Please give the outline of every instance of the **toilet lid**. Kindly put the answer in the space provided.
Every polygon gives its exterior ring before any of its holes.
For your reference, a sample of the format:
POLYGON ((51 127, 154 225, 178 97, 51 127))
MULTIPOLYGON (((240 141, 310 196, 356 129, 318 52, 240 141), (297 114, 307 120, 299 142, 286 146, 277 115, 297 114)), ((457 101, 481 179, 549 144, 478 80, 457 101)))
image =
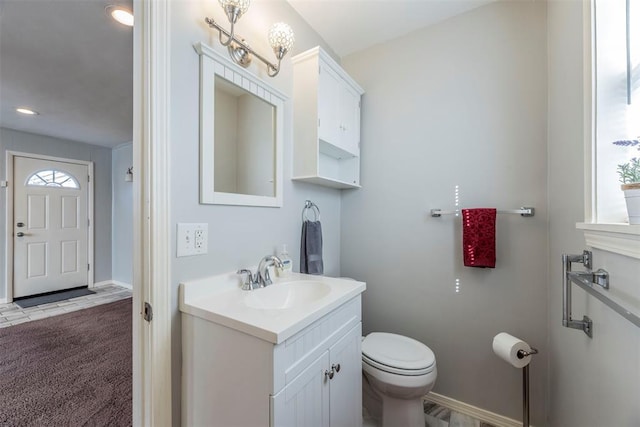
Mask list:
POLYGON ((375 332, 366 336, 362 342, 362 352, 364 361, 378 368, 389 372, 401 374, 418 375, 426 374, 431 371, 435 362, 435 355, 427 346, 422 343, 411 338, 396 334, 375 332))

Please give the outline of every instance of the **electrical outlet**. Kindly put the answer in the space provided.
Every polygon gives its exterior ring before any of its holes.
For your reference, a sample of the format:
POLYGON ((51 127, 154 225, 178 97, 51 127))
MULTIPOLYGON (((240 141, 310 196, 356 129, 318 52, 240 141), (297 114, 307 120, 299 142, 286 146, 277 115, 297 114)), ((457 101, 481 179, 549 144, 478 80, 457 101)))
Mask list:
POLYGON ((197 254, 206 254, 208 251, 208 224, 205 223, 201 224, 194 224, 195 228, 194 229, 194 244, 195 250, 197 254))
POLYGON ((204 223, 177 223, 177 257, 206 254, 208 251, 208 224, 204 223))

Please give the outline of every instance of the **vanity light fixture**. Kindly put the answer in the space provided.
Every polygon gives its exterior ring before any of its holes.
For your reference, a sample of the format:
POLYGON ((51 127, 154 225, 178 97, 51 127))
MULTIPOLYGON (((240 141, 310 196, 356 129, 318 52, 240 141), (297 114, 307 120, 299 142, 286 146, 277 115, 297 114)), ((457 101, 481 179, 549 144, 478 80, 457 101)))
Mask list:
POLYGON ((224 10, 231 25, 230 31, 227 31, 212 19, 207 17, 205 21, 210 27, 219 30, 219 40, 222 45, 227 47, 231 58, 238 64, 246 68, 250 63, 253 55, 261 61, 267 66, 267 72, 270 77, 274 77, 279 73, 281 61, 288 51, 293 47, 295 39, 294 34, 290 26, 282 22, 274 24, 270 30, 268 35, 268 39, 278 61, 276 65, 272 63, 257 53, 248 45, 244 39, 238 38, 234 32, 234 27, 237 21, 249 8, 250 0, 218 0, 224 10), (223 41, 223 34, 227 38, 223 41))
POLYGON ((39 113, 38 112, 28 108, 22 107, 18 107, 14 110, 16 110, 16 112, 26 115, 39 115, 39 113))
POLYGON ((113 19, 122 24, 133 28, 134 22, 134 17, 131 11, 121 6, 114 5, 110 5, 105 8, 106 11, 113 19))

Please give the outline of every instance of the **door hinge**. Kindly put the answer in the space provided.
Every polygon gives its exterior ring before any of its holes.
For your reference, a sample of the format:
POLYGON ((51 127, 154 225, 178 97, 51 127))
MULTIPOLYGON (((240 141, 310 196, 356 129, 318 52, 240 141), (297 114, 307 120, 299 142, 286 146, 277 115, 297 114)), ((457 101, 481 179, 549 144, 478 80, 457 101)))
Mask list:
POLYGON ((90 264, 87 264, 87 271, 90 271, 90 264))
POLYGON ((144 320, 146 320, 148 322, 152 321, 153 317, 153 310, 151 304, 147 302, 145 302, 144 305, 144 315, 143 313, 144 320))
POLYGON ((88 175, 87 178, 88 178, 87 181, 90 182, 90 175, 88 175))
POLYGON ((90 219, 88 219, 87 222, 87 226, 90 227, 90 219))

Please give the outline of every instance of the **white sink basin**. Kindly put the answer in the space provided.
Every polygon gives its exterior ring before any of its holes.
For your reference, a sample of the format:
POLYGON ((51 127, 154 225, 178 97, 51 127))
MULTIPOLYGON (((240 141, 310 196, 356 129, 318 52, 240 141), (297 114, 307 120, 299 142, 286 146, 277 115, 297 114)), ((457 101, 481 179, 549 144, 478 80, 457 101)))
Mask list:
POLYGON ((249 291, 241 290, 242 284, 241 277, 234 271, 219 275, 182 283, 180 289, 180 309, 183 314, 195 317, 243 332, 275 344, 281 343, 316 320, 353 298, 359 296, 366 288, 366 283, 330 277, 292 273, 286 278, 274 278, 274 283, 264 288, 249 291))
POLYGON ((243 301, 247 307, 256 309, 277 310, 287 309, 301 307, 316 302, 328 295, 331 291, 331 287, 325 283, 317 281, 295 281, 275 284, 259 289, 249 291, 243 301))

